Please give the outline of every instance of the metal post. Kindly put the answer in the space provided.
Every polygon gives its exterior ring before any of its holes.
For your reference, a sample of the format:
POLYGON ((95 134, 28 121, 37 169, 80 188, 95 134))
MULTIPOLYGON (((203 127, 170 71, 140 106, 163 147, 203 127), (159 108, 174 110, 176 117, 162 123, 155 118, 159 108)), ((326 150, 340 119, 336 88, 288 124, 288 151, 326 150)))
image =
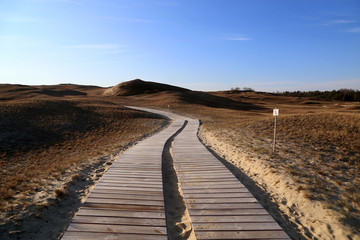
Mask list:
POLYGON ((273 152, 275 152, 276 146, 276 141, 277 125, 277 117, 279 114, 279 109, 276 107, 277 108, 273 109, 273 116, 275 116, 274 132, 274 136, 273 147, 273 152))
POLYGON ((276 144, 276 139, 277 125, 277 116, 275 116, 275 120, 274 131, 274 135, 273 148, 273 152, 275 152, 276 144))

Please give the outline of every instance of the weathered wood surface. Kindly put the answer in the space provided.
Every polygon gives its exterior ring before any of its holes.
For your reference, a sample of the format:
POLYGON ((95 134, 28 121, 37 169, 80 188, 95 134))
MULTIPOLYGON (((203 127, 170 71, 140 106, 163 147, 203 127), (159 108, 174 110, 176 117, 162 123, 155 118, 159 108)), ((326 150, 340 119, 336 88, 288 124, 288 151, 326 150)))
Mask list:
POLYGON ((63 239, 115 239, 138 240, 167 239, 164 199, 163 194, 162 167, 162 154, 165 142, 183 126, 184 120, 180 118, 174 120, 170 126, 159 133, 139 143, 135 146, 124 153, 109 169, 92 191, 72 221, 62 238, 63 239))
POLYGON ((171 125, 161 132, 141 142, 132 148, 126 151, 106 173, 92 191, 70 224, 62 239, 82 239, 86 240, 99 239, 122 239, 131 240, 148 239, 167 239, 162 173, 162 154, 165 142, 179 129, 183 126, 185 120, 189 121, 184 130, 175 138, 172 151, 176 170, 197 239, 290 239, 287 235, 238 179, 200 143, 196 135, 199 125, 198 120, 190 119, 174 114, 166 114, 160 111, 150 110, 153 112, 162 114, 174 119, 171 125))
POLYGON ((249 192, 227 168, 206 149, 197 137, 197 132, 199 125, 198 120, 188 119, 188 123, 184 130, 175 138, 172 151, 176 170, 197 239, 290 239, 287 235, 275 221, 249 192))

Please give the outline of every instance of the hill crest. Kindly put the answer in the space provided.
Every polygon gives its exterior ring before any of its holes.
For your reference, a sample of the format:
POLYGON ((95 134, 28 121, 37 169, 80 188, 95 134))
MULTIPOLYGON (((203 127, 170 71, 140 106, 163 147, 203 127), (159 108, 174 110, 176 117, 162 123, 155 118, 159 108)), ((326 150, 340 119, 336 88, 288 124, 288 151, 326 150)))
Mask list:
POLYGON ((123 82, 115 86, 109 88, 104 91, 104 95, 107 96, 126 96, 137 95, 155 93, 168 91, 177 92, 184 92, 191 91, 191 90, 171 85, 153 82, 141 80, 142 79, 136 79, 129 81, 123 82))

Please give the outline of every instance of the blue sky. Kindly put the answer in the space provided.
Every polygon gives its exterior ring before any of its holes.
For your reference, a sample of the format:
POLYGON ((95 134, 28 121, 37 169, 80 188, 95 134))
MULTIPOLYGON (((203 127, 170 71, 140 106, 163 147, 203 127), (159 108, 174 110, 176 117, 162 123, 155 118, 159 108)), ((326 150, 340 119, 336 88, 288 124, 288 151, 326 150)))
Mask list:
POLYGON ((197 90, 225 90, 234 87, 250 87, 260 91, 311 90, 328 90, 344 88, 360 89, 360 0, 126 0, 0 0, 0 83, 14 83, 31 85, 69 83, 108 86, 136 78, 176 85, 197 90))

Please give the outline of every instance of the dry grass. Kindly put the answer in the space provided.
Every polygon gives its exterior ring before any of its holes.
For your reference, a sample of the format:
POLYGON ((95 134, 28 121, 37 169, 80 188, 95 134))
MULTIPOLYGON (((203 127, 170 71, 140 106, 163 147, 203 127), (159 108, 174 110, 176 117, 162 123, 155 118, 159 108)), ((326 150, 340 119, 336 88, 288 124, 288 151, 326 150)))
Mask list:
MULTIPOLYGON (((4 99, 21 99, 14 101, 0 102, 0 124, 3 130, 0 134, 0 167, 3 176, 0 181, 0 207, 4 208, 6 204, 14 202, 17 194, 30 192, 41 184, 41 178, 60 178, 72 164, 78 165, 85 159, 111 151, 115 148, 121 148, 130 141, 157 128, 164 121, 153 116, 118 107, 122 105, 134 105, 165 109, 189 116, 201 119, 204 129, 235 148, 254 153, 272 169, 270 171, 289 175, 298 184, 295 188, 302 197, 321 202, 343 215, 343 222, 355 228, 359 226, 360 217, 360 198, 358 193, 360 188, 359 172, 360 164, 360 104, 335 102, 317 101, 252 92, 231 93, 227 92, 204 93, 192 92, 161 92, 133 96, 103 97, 94 96, 75 100, 58 100, 45 98, 44 94, 49 93, 46 89, 36 98, 42 100, 29 100, 15 97, 13 92, 4 99), (278 145, 276 154, 272 152, 273 123, 272 110, 275 106, 280 109, 278 131, 278 145)), ((99 89, 93 89, 95 95, 99 95, 99 89)), ((71 91, 67 89, 64 93, 77 94, 71 91)))
POLYGON ((58 198, 60 198, 64 197, 67 193, 67 192, 65 188, 59 188, 55 190, 55 193, 58 198))
MULTIPOLYGON (((47 99, 22 99, 0 102, 0 167, 1 171, 0 186, 0 210, 12 209, 15 205, 24 207, 30 204, 27 200, 26 196, 41 188, 42 180, 52 178, 59 180, 72 166, 78 166, 89 159, 110 153, 118 150, 147 133, 154 132, 165 120, 154 115, 127 109, 115 103, 99 99, 80 98, 76 99, 61 99, 48 97, 47 99)), ((60 197, 64 196, 62 189, 56 189, 56 195, 60 197)))
MULTIPOLYGON (((360 211, 360 199, 358 193, 360 186, 360 180, 358 175, 360 166, 360 114, 355 113, 331 112, 329 113, 313 113, 302 115, 295 115, 285 116, 279 119, 279 132, 278 137, 280 146, 278 150, 279 157, 268 160, 274 163, 286 170, 292 175, 296 182, 303 183, 306 190, 307 195, 311 194, 311 198, 320 201, 324 201, 328 207, 337 211, 344 215, 344 221, 355 224, 359 222, 360 211)), ((270 140, 273 129, 273 122, 272 119, 262 120, 247 127, 253 130, 256 137, 270 140)))

